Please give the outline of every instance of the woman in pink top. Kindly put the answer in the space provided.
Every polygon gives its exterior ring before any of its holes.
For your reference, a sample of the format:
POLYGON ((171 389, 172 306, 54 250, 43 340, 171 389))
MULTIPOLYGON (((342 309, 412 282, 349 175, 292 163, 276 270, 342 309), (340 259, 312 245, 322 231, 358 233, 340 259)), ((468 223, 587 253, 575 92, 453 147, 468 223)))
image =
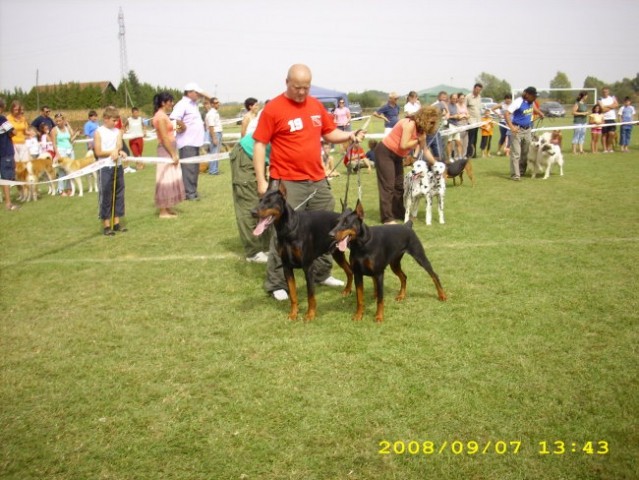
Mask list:
POLYGON ((154 104, 155 112, 152 122, 157 134, 158 142, 157 152, 159 157, 171 158, 174 163, 158 163, 156 174, 155 204, 159 211, 159 218, 174 218, 178 214, 171 208, 185 199, 185 191, 182 176, 182 171, 179 164, 179 156, 177 152, 174 127, 168 116, 173 109, 174 101, 172 95, 167 92, 162 92, 154 96, 154 104))
POLYGON ((338 107, 334 109, 333 114, 334 120, 337 128, 343 131, 351 131, 351 115, 349 107, 345 107, 345 102, 342 98, 338 102, 338 107))
POLYGON ((424 151, 424 156, 428 163, 434 164, 435 160, 425 143, 426 135, 434 135, 440 120, 440 111, 431 105, 421 108, 412 115, 398 121, 389 134, 378 145, 375 150, 376 167, 379 195, 381 222, 386 224, 391 223, 397 223, 395 219, 403 219, 405 212, 403 201, 403 174, 404 158, 413 149, 418 153, 418 147, 424 151))

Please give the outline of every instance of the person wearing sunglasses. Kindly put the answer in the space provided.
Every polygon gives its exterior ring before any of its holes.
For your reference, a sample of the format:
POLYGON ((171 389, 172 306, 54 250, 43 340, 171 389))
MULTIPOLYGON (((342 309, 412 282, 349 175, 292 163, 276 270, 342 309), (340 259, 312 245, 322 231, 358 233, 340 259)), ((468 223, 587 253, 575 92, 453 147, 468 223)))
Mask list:
POLYGON ((41 108, 41 114, 32 121, 31 124, 37 131, 40 131, 40 124, 44 123, 48 125, 50 131, 55 127, 55 123, 51 116, 51 110, 49 106, 46 105, 41 108))

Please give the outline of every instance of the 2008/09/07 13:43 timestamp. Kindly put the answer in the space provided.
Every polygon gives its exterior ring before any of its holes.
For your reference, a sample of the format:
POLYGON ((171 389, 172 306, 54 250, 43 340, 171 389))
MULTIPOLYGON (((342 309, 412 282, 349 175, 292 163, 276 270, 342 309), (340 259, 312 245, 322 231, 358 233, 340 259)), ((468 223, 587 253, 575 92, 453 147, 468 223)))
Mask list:
MULTIPOLYGON (((516 455, 526 450, 523 446, 521 440, 477 441, 446 440, 440 441, 394 440, 380 440, 378 454, 383 455, 440 455, 444 454, 461 455, 483 455, 487 454, 508 455, 516 455)), ((536 453, 540 455, 560 455, 569 454, 606 455, 610 453, 610 447, 608 442, 603 440, 573 441, 555 440, 543 440, 537 442, 536 453)))

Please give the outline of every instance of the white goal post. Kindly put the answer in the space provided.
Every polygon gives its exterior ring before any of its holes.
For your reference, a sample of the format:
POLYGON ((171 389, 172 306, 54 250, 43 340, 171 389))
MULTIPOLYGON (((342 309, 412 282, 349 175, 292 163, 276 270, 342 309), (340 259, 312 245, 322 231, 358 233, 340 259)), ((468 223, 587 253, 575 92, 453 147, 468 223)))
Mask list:
MULTIPOLYGON (((571 91, 576 93, 571 101, 572 104, 577 97, 579 92, 584 91, 589 92, 588 100, 587 104, 594 105, 598 100, 598 93, 597 88, 590 87, 572 88, 555 88, 550 87, 546 88, 537 88, 538 93, 544 92, 561 91, 571 91)), ((513 99, 517 98, 517 96, 521 96, 523 92, 526 87, 518 89, 513 89, 512 91, 513 99)))

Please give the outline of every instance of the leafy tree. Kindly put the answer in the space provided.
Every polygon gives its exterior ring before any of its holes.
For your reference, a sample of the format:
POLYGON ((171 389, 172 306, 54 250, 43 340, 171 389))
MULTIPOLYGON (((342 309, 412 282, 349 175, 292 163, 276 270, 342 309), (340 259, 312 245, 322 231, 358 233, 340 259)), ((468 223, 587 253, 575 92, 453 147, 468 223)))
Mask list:
POLYGON ((483 84, 482 96, 489 97, 498 100, 503 99, 506 94, 511 92, 512 89, 510 84, 504 80, 499 80, 496 76, 483 72, 476 78, 476 82, 483 84))
MULTIPOLYGON (((572 86, 566 74, 562 72, 558 71, 555 77, 550 82, 550 88, 571 88, 572 86)), ((571 102, 574 96, 573 92, 565 91, 556 91, 550 93, 555 99, 561 103, 567 104, 571 102)))
POLYGON ((589 76, 584 80, 584 84, 583 86, 587 88, 596 88, 599 93, 606 84, 603 81, 595 77, 589 76))
POLYGON ((129 94, 134 106, 137 106, 141 101, 141 89, 142 91, 141 85, 136 74, 133 70, 130 70, 128 74, 128 78, 127 78, 129 90, 129 94))
POLYGON ((360 104, 362 108, 375 108, 381 105, 387 98, 387 94, 383 92, 367 90, 361 93, 356 93, 352 92, 348 94, 349 102, 356 102, 360 104))
POLYGON ((629 97, 634 100, 636 93, 633 89, 633 80, 628 78, 624 78, 623 80, 612 85, 611 88, 612 92, 616 97, 620 105, 625 97, 629 97))

